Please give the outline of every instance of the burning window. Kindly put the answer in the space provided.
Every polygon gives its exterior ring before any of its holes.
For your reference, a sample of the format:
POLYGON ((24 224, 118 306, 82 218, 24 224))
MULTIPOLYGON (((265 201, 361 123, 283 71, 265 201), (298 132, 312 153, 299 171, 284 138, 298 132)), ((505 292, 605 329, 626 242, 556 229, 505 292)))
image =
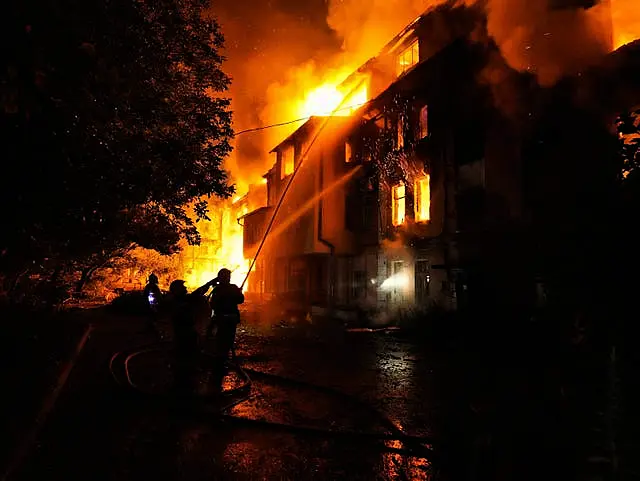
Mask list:
POLYGON ((403 149, 404 147, 404 118, 401 116, 398 117, 397 128, 397 149, 403 149))
POLYGON ((426 105, 420 109, 419 116, 419 139, 423 139, 427 137, 429 133, 428 126, 428 106, 426 105))
POLYGON ((292 147, 288 147, 281 151, 281 179, 292 173, 294 169, 294 153, 292 147))
POLYGON ((412 44, 403 51, 402 51, 398 57, 397 70, 398 76, 403 74, 419 62, 419 44, 417 39, 412 44))
POLYGON ((352 148, 350 142, 346 141, 348 142, 345 142, 345 162, 349 163, 353 161, 353 160, 352 148))
POLYGON ((402 225, 405 220, 405 187, 404 182, 392 187, 392 222, 394 226, 402 225))
POLYGON ((414 198, 415 218, 416 222, 428 222, 430 219, 430 175, 425 175, 425 176, 415 181, 414 188, 414 198))

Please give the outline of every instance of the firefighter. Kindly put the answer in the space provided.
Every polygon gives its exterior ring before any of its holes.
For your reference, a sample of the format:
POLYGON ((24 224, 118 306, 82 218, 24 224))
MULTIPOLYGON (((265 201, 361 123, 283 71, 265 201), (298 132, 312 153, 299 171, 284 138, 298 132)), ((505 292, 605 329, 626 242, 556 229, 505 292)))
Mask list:
POLYGON ((147 308, 147 323, 148 327, 151 331, 155 331, 159 315, 159 306, 162 295, 161 291, 158 285, 159 281, 158 277, 153 273, 149 276, 147 284, 144 289, 144 296, 147 308))
POLYGON ((210 305, 213 311, 213 315, 206 336, 211 337, 212 332, 214 325, 216 328, 215 345, 216 355, 223 360, 227 360, 230 351, 235 361, 235 351, 234 346, 237 326, 240 321, 240 316, 238 305, 244 303, 244 296, 241 289, 236 285, 231 283, 231 270, 224 268, 219 271, 217 279, 219 284, 213 289, 210 299, 210 305))
POLYGON ((169 291, 172 297, 172 324, 174 336, 175 366, 175 387, 178 392, 192 392, 194 388, 194 380, 199 351, 198 342, 198 336, 195 325, 195 320, 199 305, 203 300, 207 292, 218 280, 213 279, 189 294, 183 280, 175 280, 171 283, 169 291))

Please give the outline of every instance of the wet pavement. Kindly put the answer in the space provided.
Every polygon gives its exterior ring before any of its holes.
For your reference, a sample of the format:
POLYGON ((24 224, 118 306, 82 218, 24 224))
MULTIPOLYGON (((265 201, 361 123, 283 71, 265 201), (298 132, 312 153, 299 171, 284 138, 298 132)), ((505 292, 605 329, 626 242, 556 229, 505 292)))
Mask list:
MULTIPOLYGON (((595 376, 580 381, 558 354, 540 348, 541 340, 518 344, 508 352, 446 346, 438 350, 395 332, 347 332, 341 327, 242 325, 237 338, 239 363, 252 379, 251 389, 215 400, 206 363, 200 373, 197 401, 179 402, 164 394, 170 384, 171 356, 163 349, 129 355, 154 340, 138 318, 117 318, 97 310, 91 319, 94 328, 52 412, 13 479, 18 480, 328 480, 477 480, 611 479, 606 428, 585 400, 597 384, 595 376), (127 354, 131 382, 150 395, 137 395, 117 385, 109 370, 109 361, 117 350, 127 354)), ((224 378, 226 391, 245 385, 240 372, 224 378)), ((576 373, 595 373, 581 365, 581 357, 573 355, 576 373)))
MULTIPOLYGON (((142 326, 138 321, 106 319, 94 321, 95 328, 80 357, 55 408, 15 480, 45 479, 50 480, 100 479, 109 480, 292 479, 430 479, 430 464, 424 453, 406 450, 402 441, 381 440, 378 436, 401 431, 417 436, 428 435, 428 383, 418 378, 430 372, 418 366, 422 360, 411 345, 386 336, 361 333, 348 334, 338 330, 320 332, 309 328, 276 328, 242 327, 238 337, 238 355, 242 366, 255 371, 250 398, 229 409, 222 419, 213 404, 178 405, 160 396, 136 397, 119 389, 108 372, 109 359, 115 351, 147 343, 150 339, 139 331, 142 326), (276 374, 285 378, 256 375, 260 372, 276 374)), ((131 360, 131 376, 135 383, 161 391, 168 375, 162 354, 150 353, 131 360)), ((226 389, 241 381, 227 378, 226 389)))

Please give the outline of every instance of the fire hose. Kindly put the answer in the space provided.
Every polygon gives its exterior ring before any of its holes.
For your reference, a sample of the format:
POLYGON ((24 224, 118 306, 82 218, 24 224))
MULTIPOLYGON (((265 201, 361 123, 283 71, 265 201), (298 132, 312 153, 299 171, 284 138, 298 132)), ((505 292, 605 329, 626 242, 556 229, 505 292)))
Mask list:
MULTIPOLYGON (((228 368, 238 374, 243 383, 238 387, 226 390, 213 396, 198 395, 197 400, 207 413, 213 412, 219 422, 234 424, 245 427, 289 433, 310 437, 331 438, 344 441, 349 440, 372 443, 373 447, 385 452, 421 458, 433 458, 432 440, 426 437, 413 436, 406 434, 387 417, 365 402, 338 390, 270 373, 243 367, 238 363, 227 363, 228 368), (341 398, 364 409, 379 419, 388 432, 384 433, 376 433, 327 429, 239 417, 227 413, 230 409, 257 396, 251 393, 253 385, 250 375, 295 387, 310 389, 341 398), (393 447, 384 445, 384 441, 398 441, 403 443, 404 448, 393 447), (207 401, 218 401, 228 399, 234 396, 239 398, 221 404, 214 402, 207 405, 207 401)), ((146 345, 127 351, 116 352, 110 359, 109 368, 112 377, 118 386, 135 395, 149 398, 166 397, 169 393, 155 393, 144 389, 135 383, 131 376, 129 365, 132 359, 155 352, 168 352, 171 348, 170 341, 146 345)), ((212 358, 211 354, 205 352, 202 356, 212 358)))

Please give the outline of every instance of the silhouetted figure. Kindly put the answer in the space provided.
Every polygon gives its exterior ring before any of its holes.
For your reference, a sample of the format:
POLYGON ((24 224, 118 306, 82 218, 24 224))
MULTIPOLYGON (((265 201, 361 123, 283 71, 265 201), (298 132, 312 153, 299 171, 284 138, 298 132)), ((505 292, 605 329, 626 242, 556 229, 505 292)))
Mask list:
POLYGON ((178 392, 192 392, 194 388, 195 374, 199 353, 197 332, 195 326, 195 319, 198 308, 198 304, 202 302, 203 297, 216 280, 214 279, 189 294, 183 280, 174 280, 170 286, 170 293, 172 297, 172 324, 174 336, 175 366, 175 387, 178 392))
POLYGON ((147 327, 151 330, 156 330, 159 314, 159 305, 161 300, 162 294, 158 284, 159 281, 157 276, 153 273, 148 277, 148 282, 144 289, 144 296, 147 308, 147 327))
POLYGON ((235 356, 234 346, 237 326, 240 321, 240 316, 238 305, 244 303, 244 296, 241 289, 236 285, 231 283, 231 271, 225 268, 219 271, 217 279, 219 284, 213 289, 210 299, 210 305, 213 311, 213 315, 207 333, 208 337, 212 335, 213 326, 217 328, 215 340, 216 352, 216 356, 220 357, 223 361, 227 359, 230 351, 235 356))

